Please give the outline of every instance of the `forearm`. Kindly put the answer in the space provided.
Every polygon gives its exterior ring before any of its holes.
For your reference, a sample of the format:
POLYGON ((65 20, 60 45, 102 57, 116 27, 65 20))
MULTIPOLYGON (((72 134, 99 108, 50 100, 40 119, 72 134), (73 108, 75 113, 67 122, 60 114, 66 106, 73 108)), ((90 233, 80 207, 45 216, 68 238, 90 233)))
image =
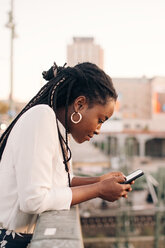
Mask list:
POLYGON ((75 187, 71 187, 72 193, 72 200, 71 205, 79 204, 80 203, 94 198, 99 197, 99 190, 98 186, 99 187, 98 183, 94 183, 90 185, 79 186, 75 187))
POLYGON ((72 187, 79 186, 87 185, 97 183, 100 181, 100 177, 73 177, 71 184, 72 187))

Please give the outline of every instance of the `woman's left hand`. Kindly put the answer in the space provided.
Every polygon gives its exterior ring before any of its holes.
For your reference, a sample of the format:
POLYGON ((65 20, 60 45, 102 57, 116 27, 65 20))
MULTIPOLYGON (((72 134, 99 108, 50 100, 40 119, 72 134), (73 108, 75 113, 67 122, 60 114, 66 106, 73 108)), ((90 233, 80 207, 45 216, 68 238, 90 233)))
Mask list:
POLYGON ((110 178, 118 177, 123 176, 125 177, 123 173, 121 172, 110 172, 105 174, 100 176, 100 182, 110 178))

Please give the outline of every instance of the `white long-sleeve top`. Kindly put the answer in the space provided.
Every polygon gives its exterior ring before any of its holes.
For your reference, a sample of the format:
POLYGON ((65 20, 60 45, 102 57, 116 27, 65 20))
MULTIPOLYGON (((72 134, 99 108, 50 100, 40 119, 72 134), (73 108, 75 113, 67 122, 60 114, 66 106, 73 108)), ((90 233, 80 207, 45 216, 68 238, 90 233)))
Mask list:
MULTIPOLYGON (((71 204, 72 196, 72 192, 68 185, 68 176, 63 163, 63 158, 59 141, 55 113, 48 105, 38 105, 33 107, 22 115, 16 123, 9 136, 7 142, 0 164, 0 226, 4 228, 18 232, 27 233, 33 233, 35 223, 38 214, 50 210, 56 210, 69 209, 71 204)), ((60 130, 66 131, 60 122, 60 130)))

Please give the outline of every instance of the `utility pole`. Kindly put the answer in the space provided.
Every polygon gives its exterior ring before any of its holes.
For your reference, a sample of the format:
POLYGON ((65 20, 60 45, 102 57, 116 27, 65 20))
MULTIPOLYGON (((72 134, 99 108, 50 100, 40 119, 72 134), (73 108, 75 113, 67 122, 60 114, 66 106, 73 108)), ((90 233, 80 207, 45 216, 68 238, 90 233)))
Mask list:
POLYGON ((7 21, 6 27, 10 29, 11 33, 10 40, 10 85, 9 102, 9 111, 11 119, 13 116, 14 118, 15 111, 14 107, 13 94, 13 50, 14 38, 16 37, 15 32, 15 24, 13 18, 13 0, 11 0, 11 9, 8 14, 9 16, 8 23, 7 21))

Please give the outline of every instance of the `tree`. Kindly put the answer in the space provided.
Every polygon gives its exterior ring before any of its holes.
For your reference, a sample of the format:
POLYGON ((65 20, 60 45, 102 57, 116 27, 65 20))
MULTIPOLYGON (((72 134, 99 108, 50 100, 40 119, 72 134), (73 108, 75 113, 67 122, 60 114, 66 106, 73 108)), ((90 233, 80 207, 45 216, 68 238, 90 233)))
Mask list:
POLYGON ((6 114, 7 113, 9 109, 9 105, 7 103, 0 101, 0 114, 6 114))

